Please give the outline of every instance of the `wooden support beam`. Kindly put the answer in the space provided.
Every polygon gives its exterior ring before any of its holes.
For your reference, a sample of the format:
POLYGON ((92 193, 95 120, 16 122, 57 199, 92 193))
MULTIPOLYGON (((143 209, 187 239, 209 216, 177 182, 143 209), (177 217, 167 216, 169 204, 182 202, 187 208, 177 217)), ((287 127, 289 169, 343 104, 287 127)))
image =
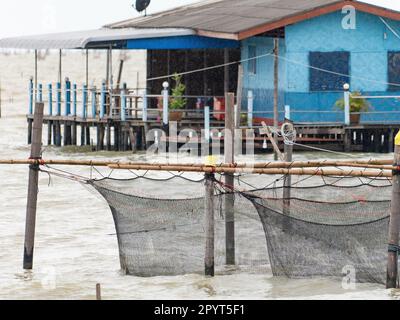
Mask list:
MULTIPOLYGON (((24 270, 31 270, 33 266, 34 243, 35 239, 36 215, 38 192, 39 170, 39 165, 30 165, 29 176, 27 200, 26 220, 25 231, 23 266, 24 270)), ((44 103, 36 103, 35 107, 31 150, 30 159, 41 159, 42 137, 43 117, 44 103)))

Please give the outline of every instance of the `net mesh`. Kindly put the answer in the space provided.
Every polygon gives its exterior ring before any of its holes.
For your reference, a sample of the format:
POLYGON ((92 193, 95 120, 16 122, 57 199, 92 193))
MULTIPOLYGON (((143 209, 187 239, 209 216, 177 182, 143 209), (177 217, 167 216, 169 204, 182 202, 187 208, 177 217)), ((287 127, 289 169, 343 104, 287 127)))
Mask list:
MULTIPOLYGON (((357 282, 384 283, 386 278, 387 236, 390 210, 391 184, 389 180, 328 177, 324 178, 310 177, 293 182, 290 189, 283 187, 283 177, 277 177, 266 187, 260 186, 266 179, 251 175, 239 178, 236 184, 245 189, 235 192, 235 216, 237 264, 243 266, 252 266, 257 272, 269 264, 274 275, 295 278, 322 277, 343 277, 344 273, 354 270, 357 282)), ((109 203, 115 222, 120 252, 121 267, 128 274, 139 276, 179 275, 204 272, 205 241, 205 218, 204 179, 192 180, 181 177, 159 180, 141 177, 128 180, 105 179, 90 182, 93 186, 109 203)), ((225 263, 225 189, 217 187, 215 195, 215 222, 216 243, 215 256, 216 266, 223 267, 225 263)), ((216 186, 223 186, 216 180, 216 186)))
MULTIPOLYGON (((130 180, 117 180, 107 179, 92 182, 97 191, 106 199, 111 209, 116 227, 122 269, 128 274, 147 277, 151 276, 178 275, 204 272, 204 262, 206 237, 205 228, 205 216, 204 181, 198 181, 194 182, 177 177, 171 180, 165 180, 155 181, 142 178, 130 180)), ((237 263, 242 266, 252 266, 252 270, 257 272, 264 269, 268 265, 267 248, 262 224, 255 208, 243 197, 236 195, 235 199, 236 244, 237 263)), ((215 208, 215 264, 221 268, 225 265, 225 225, 224 210, 225 206, 224 195, 216 193, 214 202, 215 208)))

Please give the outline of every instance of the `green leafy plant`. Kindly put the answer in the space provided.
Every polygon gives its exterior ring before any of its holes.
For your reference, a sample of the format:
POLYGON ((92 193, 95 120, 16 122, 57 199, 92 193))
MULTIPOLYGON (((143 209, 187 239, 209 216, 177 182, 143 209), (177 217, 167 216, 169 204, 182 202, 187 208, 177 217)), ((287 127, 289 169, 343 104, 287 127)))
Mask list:
POLYGON ((177 74, 176 73, 173 77, 175 84, 174 88, 172 88, 172 93, 170 102, 170 106, 169 106, 171 110, 178 110, 182 109, 186 106, 187 100, 183 97, 186 89, 186 87, 182 82, 182 76, 177 74))
MULTIPOLYGON (((366 99, 362 98, 353 98, 356 97, 361 97, 362 93, 358 91, 354 92, 352 92, 350 96, 350 112, 353 113, 357 113, 366 112, 370 110, 371 106, 369 102, 366 99)), ((335 106, 340 109, 343 110, 345 109, 345 102, 344 98, 342 98, 335 103, 335 106)))

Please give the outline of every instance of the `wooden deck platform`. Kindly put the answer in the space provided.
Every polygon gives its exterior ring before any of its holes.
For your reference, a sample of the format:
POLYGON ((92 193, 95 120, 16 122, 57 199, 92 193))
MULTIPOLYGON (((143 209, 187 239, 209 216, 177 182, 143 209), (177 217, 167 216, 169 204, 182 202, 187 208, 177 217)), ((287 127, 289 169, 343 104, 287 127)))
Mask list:
MULTIPOLYGON (((64 146, 72 145, 81 146, 92 146, 93 150, 125 151, 145 150, 152 141, 148 142, 145 138, 151 129, 166 129, 159 120, 150 120, 145 122, 140 119, 129 119, 122 122, 118 117, 90 118, 58 116, 44 116, 44 124, 48 126, 47 135, 47 145, 64 146)), ((334 124, 295 124, 297 135, 295 150, 312 150, 303 145, 337 151, 350 152, 366 152, 389 153, 394 151, 394 136, 400 128, 400 124, 369 124, 353 126, 346 126, 334 124)), ((178 123, 178 136, 182 129, 191 129, 197 133, 190 139, 190 143, 198 145, 201 141, 201 132, 204 128, 204 121, 199 118, 186 118, 178 123)), ((257 152, 272 152, 272 148, 268 142, 268 150, 264 149, 266 137, 260 135, 258 129, 254 127, 255 131, 254 145, 257 152)), ((189 138, 184 136, 179 138, 169 137, 159 137, 165 141, 182 145, 188 143, 189 138)), ((28 143, 31 144, 33 116, 28 114, 28 143)), ((224 128, 224 122, 213 120, 210 128, 224 128)), ((213 137, 215 143, 219 143, 223 146, 223 137, 213 137)), ((280 138, 279 145, 283 150, 283 142, 280 138)), ((243 135, 243 144, 247 143, 244 133, 243 135)))

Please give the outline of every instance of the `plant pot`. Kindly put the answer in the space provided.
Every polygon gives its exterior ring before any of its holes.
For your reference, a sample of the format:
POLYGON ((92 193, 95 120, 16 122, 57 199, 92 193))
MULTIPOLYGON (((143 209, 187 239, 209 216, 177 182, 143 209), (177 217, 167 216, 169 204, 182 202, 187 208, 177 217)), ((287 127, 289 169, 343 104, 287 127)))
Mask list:
POLYGON ((181 111, 170 111, 169 114, 169 121, 176 122, 178 122, 182 120, 183 116, 183 112, 181 111))
POLYGON ((351 114, 350 117, 350 124, 353 125, 358 125, 360 122, 361 114, 351 114))

